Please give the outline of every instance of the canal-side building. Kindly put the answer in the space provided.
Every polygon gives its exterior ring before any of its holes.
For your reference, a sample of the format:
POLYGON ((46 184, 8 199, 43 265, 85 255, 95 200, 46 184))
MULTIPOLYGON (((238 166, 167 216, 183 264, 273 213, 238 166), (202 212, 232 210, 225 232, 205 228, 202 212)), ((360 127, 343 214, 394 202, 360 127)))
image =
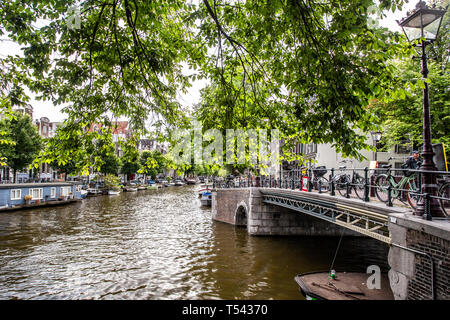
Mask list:
MULTIPOLYGON (((303 143, 297 143, 289 150, 294 154, 301 155, 304 160, 304 166, 309 167, 325 166, 327 168, 338 168, 339 166, 346 165, 348 169, 355 168, 360 168, 371 167, 371 162, 375 160, 375 154, 373 151, 365 150, 359 150, 359 152, 366 158, 361 161, 354 159, 345 158, 341 153, 337 152, 336 148, 330 143, 324 144, 319 144, 311 143, 307 144, 303 143), (343 160, 352 160, 354 163, 342 163, 343 160)), ((384 164, 392 163, 393 168, 401 168, 402 165, 410 155, 412 148, 398 144, 385 151, 376 151, 376 158, 379 166, 384 164), (393 159, 389 163, 389 158, 393 159)), ((281 175, 286 177, 298 174, 302 165, 298 160, 292 161, 283 160, 281 164, 281 175)), ((366 142, 369 146, 373 144, 370 133, 368 133, 366 142)), ((381 149, 381 145, 376 145, 377 149, 381 149)))
POLYGON ((62 201, 72 199, 81 199, 81 184, 70 182, 63 182, 59 183, 32 183, 0 184, 0 209, 4 209, 22 206, 28 204, 41 204, 56 201, 62 201))

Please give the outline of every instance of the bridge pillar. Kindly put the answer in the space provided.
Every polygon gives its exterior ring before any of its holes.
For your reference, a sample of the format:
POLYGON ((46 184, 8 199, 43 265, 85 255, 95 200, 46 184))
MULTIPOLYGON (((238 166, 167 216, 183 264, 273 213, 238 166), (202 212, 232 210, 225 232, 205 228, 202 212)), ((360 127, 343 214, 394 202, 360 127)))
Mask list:
POLYGON ((388 257, 388 261, 391 268, 389 272, 389 277, 391 286, 395 299, 402 300, 429 300, 433 299, 442 300, 450 300, 450 225, 448 221, 435 219, 432 221, 425 220, 411 214, 390 214, 389 219, 389 229, 392 236, 392 240, 388 257))

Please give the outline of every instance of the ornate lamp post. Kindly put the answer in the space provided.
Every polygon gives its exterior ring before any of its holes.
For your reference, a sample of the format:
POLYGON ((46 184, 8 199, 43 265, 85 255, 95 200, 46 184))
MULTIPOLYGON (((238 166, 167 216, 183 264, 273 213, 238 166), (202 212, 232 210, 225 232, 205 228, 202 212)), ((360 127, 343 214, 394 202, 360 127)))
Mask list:
MULTIPOLYGON (((425 49, 427 45, 436 40, 442 21, 447 9, 428 8, 423 1, 419 1, 414 11, 409 13, 405 18, 398 22, 410 42, 414 42, 418 39, 417 46, 422 48, 422 53, 421 58, 422 64, 422 75, 424 80, 428 77, 427 58, 425 49)), ((425 81, 425 86, 423 90, 423 150, 422 155, 424 160, 421 169, 428 171, 436 171, 437 169, 433 161, 433 157, 434 153, 432 149, 431 138, 431 127, 428 84, 425 81)), ((421 193, 433 196, 437 195, 436 176, 432 173, 424 173, 423 177, 421 193)), ((436 198, 431 198, 429 202, 430 208, 429 214, 433 217, 445 217, 436 198)), ((415 214, 422 216, 426 213, 425 206, 425 197, 420 197, 415 214)))
MULTIPOLYGON (((381 140, 382 134, 380 131, 372 131, 371 134, 373 142, 374 147, 377 148, 377 142, 381 140)), ((374 161, 377 161, 377 150, 375 150, 374 153, 374 161)))

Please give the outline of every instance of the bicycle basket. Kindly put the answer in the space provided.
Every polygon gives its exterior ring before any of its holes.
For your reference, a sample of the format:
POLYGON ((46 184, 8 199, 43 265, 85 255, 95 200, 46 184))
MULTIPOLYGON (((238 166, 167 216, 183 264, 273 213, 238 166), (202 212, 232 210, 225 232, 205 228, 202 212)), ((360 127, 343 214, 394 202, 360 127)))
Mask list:
POLYGON ((316 169, 314 171, 314 175, 318 177, 320 177, 324 176, 327 172, 327 170, 325 166, 318 166, 320 167, 316 167, 316 169))
MULTIPOLYGON (((408 170, 404 170, 404 171, 401 172, 405 175, 404 176, 408 177, 412 175, 414 173, 408 170)), ((408 169, 410 168, 408 164, 406 163, 405 163, 401 165, 401 168, 404 169, 408 169)))

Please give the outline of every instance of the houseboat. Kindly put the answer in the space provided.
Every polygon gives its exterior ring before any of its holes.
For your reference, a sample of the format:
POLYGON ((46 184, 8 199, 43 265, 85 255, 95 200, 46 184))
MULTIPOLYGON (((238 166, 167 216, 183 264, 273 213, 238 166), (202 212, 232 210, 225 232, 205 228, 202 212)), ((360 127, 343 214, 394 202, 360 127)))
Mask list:
POLYGON ((14 210, 21 209, 54 205, 58 205, 78 201, 82 199, 81 188, 81 184, 74 182, 60 182, 56 183, 30 183, 8 184, 0 184, 0 211, 14 210))

